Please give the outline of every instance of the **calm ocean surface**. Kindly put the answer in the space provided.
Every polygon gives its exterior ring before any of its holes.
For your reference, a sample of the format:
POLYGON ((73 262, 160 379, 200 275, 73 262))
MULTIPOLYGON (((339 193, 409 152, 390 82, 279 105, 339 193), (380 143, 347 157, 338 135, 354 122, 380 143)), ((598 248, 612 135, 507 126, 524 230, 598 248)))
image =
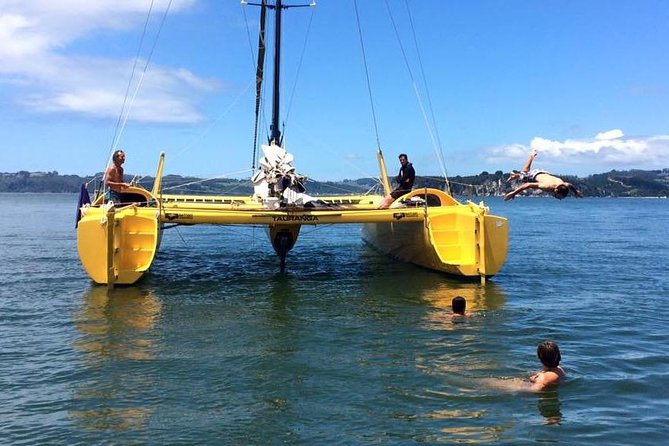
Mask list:
POLYGON ((76 195, 0 194, 0 445, 79 444, 451 444, 455 443, 534 444, 661 445, 669 438, 669 199, 545 199, 520 197, 514 201, 486 200, 495 214, 509 217, 511 228, 509 256, 501 273, 486 285, 460 283, 436 273, 388 260, 361 242, 359 226, 304 227, 297 246, 288 257, 288 274, 278 274, 278 261, 261 229, 223 227, 184 227, 167 231, 152 270, 139 285, 106 293, 106 288, 93 286, 79 264, 74 226, 76 195), (535 355, 536 343, 547 338, 558 342, 569 379, 555 390, 539 394, 506 392, 484 385, 486 378, 519 379, 540 368, 535 355), (473 316, 455 321, 450 318, 450 300, 459 294, 465 296, 473 316))

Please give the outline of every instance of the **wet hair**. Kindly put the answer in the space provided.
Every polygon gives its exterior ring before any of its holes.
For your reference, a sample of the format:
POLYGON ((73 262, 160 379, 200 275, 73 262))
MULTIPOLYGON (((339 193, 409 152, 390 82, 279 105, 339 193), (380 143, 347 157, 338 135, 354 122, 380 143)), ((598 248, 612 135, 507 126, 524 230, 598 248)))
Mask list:
POLYGON ((583 196, 581 192, 574 186, 570 183, 563 183, 556 187, 553 193, 554 197, 558 199, 562 199, 568 196, 570 191, 576 198, 582 198, 583 196))
POLYGON ((553 368, 558 366, 561 360, 561 356, 560 351, 558 346, 555 342, 546 340, 538 344, 537 349, 537 355, 542 364, 548 367, 552 367, 553 368))
POLYGON ((124 153, 124 151, 119 149, 114 152, 112 158, 113 161, 117 161, 121 153, 124 153))
POLYGON ((452 299, 452 311, 455 313, 460 314, 464 314, 466 306, 466 301, 464 297, 460 296, 457 296, 452 299))
POLYGON ((555 189, 553 193, 555 198, 559 199, 563 199, 564 198, 569 194, 569 190, 568 186, 564 184, 559 184, 555 189))

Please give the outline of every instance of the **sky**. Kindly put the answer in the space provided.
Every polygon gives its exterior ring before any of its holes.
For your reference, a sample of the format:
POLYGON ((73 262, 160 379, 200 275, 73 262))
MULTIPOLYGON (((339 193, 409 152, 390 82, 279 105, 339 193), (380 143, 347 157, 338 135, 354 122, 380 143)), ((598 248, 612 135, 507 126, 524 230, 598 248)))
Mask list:
MULTIPOLYGON (((558 174, 585 176, 612 170, 669 168, 669 2, 658 0, 317 0, 317 6, 283 10, 280 111, 285 148, 294 155, 297 172, 319 181, 378 176, 376 149, 382 148, 391 176, 399 167, 396 155, 407 153, 419 175, 463 175, 519 169, 531 148, 540 151, 534 165, 558 174)), ((39 171, 90 176, 104 169, 114 147, 126 151, 126 174, 154 175, 160 151, 166 153, 165 173, 209 178, 220 177, 249 178, 253 164, 254 107, 259 8, 231 0, 0 0, 0 172, 39 171)), ((265 82, 259 139, 266 142, 271 114, 271 82, 265 82)), ((265 66, 268 80, 273 58, 269 52, 265 66)), ((268 39, 273 36, 273 15, 269 15, 268 39)), ((307 4, 311 1, 284 0, 285 5, 307 4)))

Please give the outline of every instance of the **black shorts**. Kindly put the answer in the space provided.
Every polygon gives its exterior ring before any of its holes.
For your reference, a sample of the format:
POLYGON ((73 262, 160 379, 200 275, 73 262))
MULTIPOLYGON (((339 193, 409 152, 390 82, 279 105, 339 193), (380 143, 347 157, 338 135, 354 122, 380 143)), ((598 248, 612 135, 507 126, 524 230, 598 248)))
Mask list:
POLYGON ((410 192, 411 192, 411 190, 395 189, 389 194, 393 197, 391 198, 395 199, 395 200, 404 195, 410 192))

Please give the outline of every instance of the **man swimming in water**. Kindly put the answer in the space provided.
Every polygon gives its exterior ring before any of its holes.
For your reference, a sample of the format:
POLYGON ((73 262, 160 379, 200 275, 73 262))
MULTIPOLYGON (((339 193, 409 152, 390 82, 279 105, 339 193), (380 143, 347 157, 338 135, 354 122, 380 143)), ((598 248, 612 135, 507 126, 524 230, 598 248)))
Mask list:
POLYGON ((553 175, 544 170, 538 169, 530 170, 532 163, 538 153, 535 148, 530 154, 521 171, 522 172, 512 172, 507 181, 521 180, 523 183, 511 192, 507 193, 504 197, 504 201, 513 200, 517 194, 527 189, 540 189, 546 192, 552 193, 555 198, 562 199, 566 197, 570 191, 577 197, 581 199, 582 195, 571 183, 566 182, 560 178, 553 175))
POLYGON ((466 305, 466 301, 464 297, 460 296, 457 296, 452 299, 452 308, 453 316, 465 316, 466 305))
POLYGON ((480 381, 484 386, 495 389, 514 392, 523 391, 539 392, 551 386, 558 384, 564 380, 567 375, 560 365, 561 359, 561 354, 558 345, 552 341, 547 340, 537 344, 537 356, 543 368, 538 372, 532 375, 527 379, 521 379, 517 378, 511 379, 487 378, 480 381))
POLYGON ((541 371, 529 377, 529 380, 531 384, 530 389, 536 391, 542 390, 547 386, 559 383, 566 375, 564 371, 560 366, 561 356, 559 348, 555 342, 546 340, 538 344, 537 349, 537 355, 543 367, 541 371))

